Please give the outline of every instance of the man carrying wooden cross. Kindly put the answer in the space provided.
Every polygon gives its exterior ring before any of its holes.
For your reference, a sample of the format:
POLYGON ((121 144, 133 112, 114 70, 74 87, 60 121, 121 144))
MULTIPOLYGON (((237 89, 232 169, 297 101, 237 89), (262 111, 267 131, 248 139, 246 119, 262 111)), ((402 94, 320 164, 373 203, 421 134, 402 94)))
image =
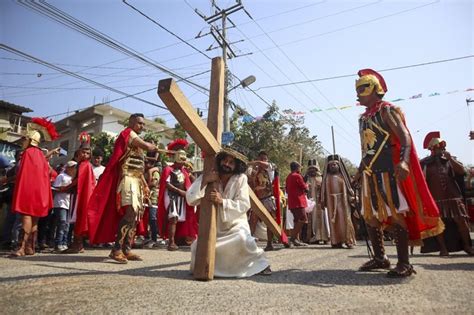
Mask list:
MULTIPOLYGON (((158 95, 179 122, 205 154, 203 174, 209 174, 215 167, 215 155, 221 151, 220 141, 222 130, 222 126, 224 90, 224 70, 222 58, 216 57, 212 61, 210 92, 208 118, 207 127, 176 84, 172 79, 160 80, 158 87, 158 95)), ((196 252, 196 260, 193 275, 195 279, 208 281, 213 279, 214 271, 216 236, 216 214, 217 208, 210 198, 202 198, 200 215, 198 240, 196 252)), ((253 192, 247 189, 253 209, 276 236, 283 238, 281 228, 266 210, 253 192)), ((208 185, 206 195, 210 195, 214 183, 208 185)))
MULTIPOLYGON (((205 194, 206 186, 214 182, 216 188, 210 193, 210 199, 215 205, 217 209, 217 234, 215 252, 215 268, 214 275, 218 277, 247 277, 257 274, 270 275, 271 271, 269 263, 262 249, 258 247, 254 239, 251 235, 246 213, 250 207, 249 188, 245 172, 247 168, 247 160, 245 156, 229 148, 223 148, 216 156, 215 170, 199 177, 191 186, 186 193, 186 201, 192 205, 199 205, 205 194)), ((191 270, 194 271, 194 265, 196 257, 197 240, 191 246, 192 255, 191 262, 191 270)))

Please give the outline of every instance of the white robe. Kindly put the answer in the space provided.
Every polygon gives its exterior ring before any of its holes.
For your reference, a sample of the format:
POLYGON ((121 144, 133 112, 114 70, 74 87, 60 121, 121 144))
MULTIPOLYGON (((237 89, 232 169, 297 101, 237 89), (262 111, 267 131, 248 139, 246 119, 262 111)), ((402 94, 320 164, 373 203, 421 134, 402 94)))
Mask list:
MULTIPOLYGON (((222 194, 223 204, 218 206, 217 211, 217 231, 215 261, 215 270, 214 275, 217 277, 248 277, 263 271, 269 264, 263 250, 257 246, 255 240, 251 235, 246 213, 250 207, 249 188, 246 174, 233 175, 229 180, 223 192, 223 186, 219 183, 218 191, 222 194)), ((202 176, 200 176, 186 192, 186 199, 189 205, 195 206, 199 204, 205 193, 205 187, 201 190, 202 176)), ((191 271, 193 271, 197 245, 195 240, 191 246, 192 257, 191 258, 191 271)))

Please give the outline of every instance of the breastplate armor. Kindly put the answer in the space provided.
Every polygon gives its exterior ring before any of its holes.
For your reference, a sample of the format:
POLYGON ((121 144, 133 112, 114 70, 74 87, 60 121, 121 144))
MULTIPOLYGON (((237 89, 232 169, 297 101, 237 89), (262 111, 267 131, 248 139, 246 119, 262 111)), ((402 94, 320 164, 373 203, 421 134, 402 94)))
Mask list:
POLYGON ((139 148, 133 148, 125 159, 123 163, 122 164, 122 174, 125 175, 133 176, 137 177, 141 176, 144 172, 144 156, 143 152, 144 151, 139 148))
POLYGON ((183 173, 180 169, 174 169, 170 174, 170 184, 179 189, 184 190, 185 190, 185 177, 183 173))
POLYGON ((396 179, 394 174, 393 149, 390 137, 389 129, 388 125, 384 122, 381 115, 381 110, 372 117, 360 119, 360 132, 362 147, 362 159, 364 167, 364 171, 370 178, 369 182, 371 198, 374 208, 378 207, 375 185, 386 205, 393 201, 395 207, 399 208, 399 202, 396 179))

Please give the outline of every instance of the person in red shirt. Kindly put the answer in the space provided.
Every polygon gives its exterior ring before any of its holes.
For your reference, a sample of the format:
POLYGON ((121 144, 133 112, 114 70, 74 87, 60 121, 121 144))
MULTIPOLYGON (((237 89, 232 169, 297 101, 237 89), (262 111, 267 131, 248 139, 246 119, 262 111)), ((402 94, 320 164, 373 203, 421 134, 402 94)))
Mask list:
POLYGON ((294 217, 294 227, 291 233, 290 244, 297 246, 307 246, 307 244, 299 240, 299 235, 304 224, 308 222, 307 215, 305 209, 307 206, 307 201, 306 194, 308 190, 308 186, 305 182, 300 172, 302 166, 297 162, 290 162, 290 168, 291 172, 286 179, 286 191, 288 195, 288 207, 294 217))

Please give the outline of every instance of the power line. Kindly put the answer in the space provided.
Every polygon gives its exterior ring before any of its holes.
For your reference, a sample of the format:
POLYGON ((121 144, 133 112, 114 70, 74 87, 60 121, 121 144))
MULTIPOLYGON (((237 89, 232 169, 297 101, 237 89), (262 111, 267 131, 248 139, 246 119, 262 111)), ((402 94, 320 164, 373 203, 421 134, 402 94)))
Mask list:
MULTIPOLYGON (((52 64, 60 66, 78 67, 83 68, 95 68, 99 69, 118 70, 136 70, 139 68, 134 68, 114 67, 106 67, 98 65, 94 66, 78 65, 74 64, 62 63, 53 63, 52 61, 52 64)), ((4 57, 0 57, 0 59, 5 60, 33 63, 32 61, 23 59, 13 58, 4 57)), ((129 59, 129 57, 125 58, 121 58, 121 59, 106 63, 107 64, 113 63, 129 59)), ((147 53, 152 51, 147 51, 149 52, 144 52, 147 53)), ((163 48, 158 48, 161 49, 163 48)), ((154 51, 156 50, 151 50, 154 51)))
MULTIPOLYGON (((300 74, 302 74, 307 80, 308 78, 307 76, 302 70, 288 55, 273 39, 263 28, 258 22, 254 21, 254 22, 258 27, 260 30, 264 32, 267 38, 271 41, 286 58, 297 70, 300 74)), ((310 84, 318 91, 318 92, 330 105, 334 106, 334 105, 324 93, 313 83, 310 84)), ((351 123, 341 112, 338 108, 337 111, 342 118, 350 125, 351 123)), ((347 131, 334 120, 336 124, 340 126, 349 136, 351 136, 347 131)), ((253 19, 252 16, 251 19, 253 19)))
MULTIPOLYGON (((474 57, 474 55, 468 55, 466 56, 453 58, 440 60, 421 63, 409 65, 390 68, 378 70, 376 71, 380 72, 385 72, 410 68, 425 66, 430 65, 447 62, 455 61, 474 57)), ((322 78, 306 80, 301 81, 291 82, 281 84, 264 86, 256 89, 257 90, 279 87, 285 86, 302 84, 307 83, 314 82, 325 81, 343 78, 357 76, 357 74, 347 74, 343 75, 322 78)))
POLYGON ((134 6, 128 3, 127 2, 126 0, 122 0, 123 3, 128 6, 147 19, 159 27, 173 36, 177 38, 182 42, 205 57, 210 60, 211 58, 206 54, 198 49, 194 46, 190 44, 187 40, 185 40, 178 35, 171 31, 155 20, 150 17, 140 10, 134 6))
POLYGON ((98 82, 79 75, 62 68, 58 67, 40 59, 34 57, 25 53, 3 44, 0 44, 0 49, 2 49, 25 58, 29 59, 55 70, 69 75, 92 84, 99 86, 103 88, 122 95, 127 96, 140 101, 151 105, 160 108, 168 110, 167 108, 143 99, 134 96, 121 91, 98 82))
MULTIPOLYGON (((28 96, 43 95, 57 93, 63 91, 54 91, 56 92, 40 93, 28 94, 24 94, 21 92, 13 92, 12 94, 8 94, 9 97, 21 97, 28 96)), ((128 79, 123 79, 105 82, 104 83, 104 84, 108 84, 126 81, 135 79, 137 78, 126 78, 128 79)), ((58 85, 52 87, 56 88, 65 86, 69 86, 77 82, 67 82, 69 83, 65 83, 58 85)), ((111 73, 111 75, 112 75, 125 72, 128 70, 121 70, 111 73)), ((188 67, 200 66, 206 64, 207 66, 207 63, 198 63, 200 64, 195 64, 188 67)), ((107 75, 97 75, 90 78, 93 79, 104 76, 109 76, 107 75)), ((76 74, 83 73, 83 71, 77 71, 76 74)), ((39 81, 39 82, 43 82, 51 79, 48 79, 39 81)), ((146 67, 146 65, 145 65, 138 68, 137 69, 146 67)), ((149 75, 143 75, 143 77, 149 77, 149 75)), ((27 84, 23 84, 20 86, 24 86, 27 84)), ((115 87, 118 88, 120 87, 115 87)))
MULTIPOLYGON (((252 19, 253 19, 250 15, 245 9, 239 1, 238 4, 232 8, 240 9, 244 9, 244 12, 252 19)), ((264 56, 284 75, 288 78, 288 76, 284 73, 281 70, 270 58, 263 53, 264 56)), ((257 93, 253 90, 249 88, 249 90, 253 93, 260 99, 265 102, 268 106, 272 105, 264 99, 257 93)), ((229 19, 228 19, 245 38, 249 40, 245 33, 244 33, 229 19)), ((200 16, 203 17, 208 22, 215 19, 214 17, 218 15, 218 13, 216 13, 213 17, 205 18, 206 17, 200 16)), ((267 76, 272 77, 266 73, 258 64, 255 65, 263 72, 267 74, 267 76)), ((260 50, 256 44, 254 44, 250 39, 250 41, 256 48, 260 50)), ((216 6, 214 2, 213 1, 213 5, 219 10, 221 10, 220 8, 216 6)), ((304 94, 310 99, 308 95, 306 95, 304 91, 300 91, 304 94)), ((233 74, 231 74, 235 77, 241 81, 238 77, 233 74)), ((225 43, 224 41, 223 45, 227 45, 226 41, 225 43)), ((250 60, 255 64, 251 59, 247 57, 250 60)), ((291 95, 290 93, 289 93, 285 90, 287 93, 291 95)), ((190 5, 186 2, 188 6, 190 5)), ((329 116, 326 112, 325 114, 329 116)), ((297 100, 294 96, 295 100, 297 100)), ((326 150, 324 147, 322 148, 326 150)), ((200 15, 202 14, 197 13, 200 15)), ((353 142, 348 141, 351 143, 353 142)), ((225 27, 224 25, 223 28, 225 27)))
MULTIPOLYGON (((400 11, 390 14, 382 16, 369 20, 358 23, 353 24, 337 29, 313 35, 299 39, 284 43, 279 45, 281 46, 279 47, 291 45, 297 43, 311 39, 322 36, 338 32, 358 26, 367 24, 387 18, 395 16, 409 12, 428 6, 432 5, 439 2, 441 0, 437 0, 423 5, 418 6, 408 9, 400 11)), ((274 49, 274 47, 269 47, 271 48, 266 48, 261 51, 264 51, 274 49)), ((257 35, 260 36, 262 35, 257 35)))
POLYGON ((25 1, 18 3, 49 18, 80 33, 105 45, 115 50, 120 52, 148 65, 158 69, 165 73, 166 73, 177 79, 181 79, 186 83, 192 87, 200 90, 205 93, 209 93, 208 89, 191 81, 184 80, 182 76, 171 71, 163 66, 158 64, 149 58, 105 34, 64 12, 52 5, 45 2, 43 3, 38 3, 25 1))
MULTIPOLYGON (((306 21, 290 25, 270 31, 266 32, 267 34, 271 34, 277 32, 278 32, 299 26, 311 23, 331 17, 332 17, 357 10, 363 8, 378 4, 382 2, 382 0, 379 0, 374 2, 355 7, 348 9, 343 10, 330 14, 319 17, 314 18, 306 21)), ((252 39, 258 37, 265 35, 265 32, 264 33, 253 36, 252 39)), ((257 21, 262 19, 254 19, 254 21, 257 21)), ((242 23, 242 25, 246 24, 248 23, 242 23)))
MULTIPOLYGON (((152 87, 154 88, 144 90, 130 95, 130 97, 145 93, 154 90, 156 90, 156 87, 152 87)), ((118 101, 129 97, 127 96, 125 96, 123 97, 107 101, 106 103, 110 103, 118 101)), ((200 75, 210 72, 212 70, 208 70, 191 76, 186 78, 187 79, 200 75)), ((63 115, 68 113, 70 112, 65 112, 63 113, 53 114, 46 117, 54 117, 63 115)), ((87 107, 81 108, 76 111, 81 110, 91 107, 89 106, 87 107)), ((163 115, 168 115, 172 113, 166 113, 164 114, 160 114, 163 115)))
MULTIPOLYGON (((240 30, 240 28, 236 26, 236 29, 266 58, 277 70, 279 72, 288 79, 289 79, 288 75, 266 54, 254 43, 254 41, 249 38, 244 32, 240 30)), ((275 78, 269 74, 258 64, 254 62, 251 58, 247 57, 252 63, 264 73, 272 80, 275 78)), ((297 85, 297 89, 304 95, 312 102, 314 102, 309 95, 307 95, 305 91, 301 89, 297 85)), ((283 90, 296 101, 300 102, 297 97, 296 97, 286 89, 283 86, 283 90)), ((325 112, 324 114, 329 117, 329 119, 335 122, 335 124, 339 126, 339 124, 335 121, 325 112)), ((353 144, 353 141, 351 141, 343 135, 342 135, 348 142, 353 144)), ((323 121, 320 121, 328 127, 330 127, 330 125, 323 121)), ((343 128, 340 129, 343 130, 347 133, 349 133, 343 128)), ((262 99, 259 95, 258 97, 262 99)), ((313 105, 317 106, 316 104, 313 105)))
MULTIPOLYGON (((299 7, 284 11, 274 14, 266 16, 256 19, 257 21, 271 18, 293 12, 297 11, 325 3, 328 0, 325 0, 321 1, 305 5, 299 7)), ((187 0, 184 0, 184 1, 190 9, 191 8, 194 12, 194 8, 191 5, 187 0)), ((240 25, 245 25, 251 23, 251 21, 247 22, 245 22, 240 25)))

